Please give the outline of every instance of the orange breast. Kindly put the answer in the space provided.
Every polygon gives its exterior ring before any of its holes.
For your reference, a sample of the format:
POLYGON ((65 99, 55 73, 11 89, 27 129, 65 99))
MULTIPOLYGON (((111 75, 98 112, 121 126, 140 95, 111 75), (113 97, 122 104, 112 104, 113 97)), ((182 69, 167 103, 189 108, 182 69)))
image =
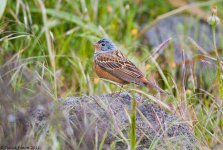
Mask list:
POLYGON ((102 68, 96 64, 94 62, 94 68, 97 75, 101 78, 107 79, 121 84, 127 84, 129 83, 112 75, 102 68))

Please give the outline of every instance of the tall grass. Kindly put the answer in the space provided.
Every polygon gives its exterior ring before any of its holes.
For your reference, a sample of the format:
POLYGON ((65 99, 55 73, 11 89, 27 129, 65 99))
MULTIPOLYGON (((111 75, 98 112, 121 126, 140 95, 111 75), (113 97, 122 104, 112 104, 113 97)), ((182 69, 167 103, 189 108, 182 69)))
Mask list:
MULTIPOLYGON (((135 89, 134 85, 130 85, 123 89, 138 93, 158 104, 165 109, 176 114, 190 123, 198 140, 198 144, 205 148, 210 148, 222 144, 223 136, 222 102, 219 102, 218 96, 222 101, 223 97, 221 58, 222 53, 217 51, 215 35, 215 26, 212 30, 216 56, 204 54, 205 61, 211 64, 217 64, 217 71, 213 68, 205 64, 204 71, 197 73, 198 64, 200 60, 196 59, 189 72, 179 64, 174 63, 173 47, 168 46, 162 54, 163 58, 156 54, 156 59, 143 61, 152 55, 151 48, 143 43, 145 31, 153 25, 159 20, 173 15, 181 13, 192 6, 190 5, 176 9, 172 8, 168 1, 159 1, 143 0, 129 1, 125 0, 113 1, 81 0, 82 1, 69 0, 63 1, 59 0, 45 1, 16 0, 12 1, 1 0, 0 13, 0 61, 1 65, 0 90, 1 104, 0 108, 1 114, 4 114, 0 121, 0 133, 2 132, 3 126, 8 135, 6 138, 0 134, 0 141, 6 143, 13 139, 19 143, 43 145, 43 148, 48 149, 52 146, 56 149, 63 149, 67 144, 74 148, 78 148, 78 145, 84 144, 79 136, 80 141, 76 141, 70 136, 62 125, 68 116, 52 112, 46 103, 56 100, 60 97, 88 95, 95 95, 103 93, 109 93, 117 90, 117 86, 106 81, 98 78, 93 71, 92 67, 93 49, 91 43, 105 36, 109 36, 118 46, 140 69, 144 71, 148 78, 153 76, 162 87, 170 91, 173 90, 174 97, 161 96, 149 94, 146 88, 135 89), (50 121, 46 123, 48 127, 39 131, 34 128, 30 129, 26 134, 17 132, 22 126, 12 127, 6 122, 8 114, 12 120, 14 114, 19 116, 21 120, 25 118, 29 120, 27 116, 30 107, 39 108, 43 108, 50 113, 50 121), (219 93, 215 90, 216 86, 214 73, 217 73, 217 81, 219 93), (15 67, 4 68, 10 64, 15 67), (186 110, 187 114, 181 114, 186 110), (20 135, 26 135, 23 139, 20 135), (166 63, 164 67, 160 64, 166 63)), ((139 139, 136 139, 136 129, 135 118, 137 106, 135 98, 132 102, 132 109, 129 134, 130 146, 132 149, 136 149, 139 139)), ((223 2, 219 0, 191 4, 194 6, 203 6, 208 7, 215 2, 223 2)), ((102 140, 95 147, 99 149, 103 149, 104 141, 108 133, 104 133, 102 140)), ((128 138, 127 140, 119 129, 117 129, 124 140, 128 144, 128 138)), ((223 16, 223 12, 219 11, 219 17, 223 16)), ((110 145, 114 147, 116 141, 110 145)), ((219 4, 219 10, 223 9, 219 4)), ((156 145, 156 140, 153 145, 156 145)))

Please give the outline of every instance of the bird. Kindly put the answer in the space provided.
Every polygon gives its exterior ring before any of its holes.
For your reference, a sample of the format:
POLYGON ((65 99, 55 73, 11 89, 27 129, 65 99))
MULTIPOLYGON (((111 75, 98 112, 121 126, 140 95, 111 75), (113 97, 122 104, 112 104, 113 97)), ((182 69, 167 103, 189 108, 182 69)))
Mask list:
POLYGON ((98 41, 93 43, 94 48, 94 52, 93 63, 94 69, 99 78, 107 79, 117 83, 123 86, 124 85, 131 83, 142 86, 147 86, 149 90, 152 87, 159 91, 161 93, 169 94, 170 93, 162 89, 157 85, 151 81, 147 80, 145 76, 140 69, 136 67, 136 65, 129 60, 116 46, 111 39, 107 38, 103 38, 98 41))

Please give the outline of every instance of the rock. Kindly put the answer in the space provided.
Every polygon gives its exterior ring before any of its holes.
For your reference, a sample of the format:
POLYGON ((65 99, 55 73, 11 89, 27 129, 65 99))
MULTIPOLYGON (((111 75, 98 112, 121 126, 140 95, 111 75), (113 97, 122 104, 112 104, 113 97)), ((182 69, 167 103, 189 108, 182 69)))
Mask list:
MULTIPOLYGON (((156 47, 164 41, 172 37, 174 44, 174 49, 175 62, 179 64, 182 60, 182 56, 181 52, 183 48, 187 53, 187 57, 191 57, 193 52, 199 52, 198 47, 195 46, 191 40, 191 39, 198 44, 201 48, 207 52, 213 51, 214 47, 213 46, 212 31, 210 26, 208 23, 198 19, 194 17, 180 16, 181 15, 177 16, 172 16, 164 19, 160 21, 148 30, 145 35, 146 39, 146 43, 150 44, 151 46, 156 47)), ((221 28, 217 28, 216 31, 217 48, 221 48, 221 42, 220 42, 223 31, 221 28)))
MULTIPOLYGON (((103 149, 107 149, 115 144, 115 149, 127 149, 128 147, 129 120, 132 99, 130 94, 126 92, 118 94, 112 94, 95 96, 73 97, 69 97, 65 99, 60 99, 61 111, 65 113, 66 118, 68 118, 69 126, 66 126, 68 135, 73 136, 78 141, 82 140, 82 144, 80 145, 80 149, 92 149, 95 145, 95 137, 97 137, 99 145, 105 135, 105 142, 103 145, 103 149)), ((137 95, 136 98, 138 104, 139 104, 136 118, 137 134, 137 141, 141 139, 137 149, 149 148, 162 149, 169 149, 170 147, 184 149, 194 149, 196 146, 196 140, 192 130, 191 130, 190 126, 180 119, 162 109, 156 104, 148 102, 144 104, 140 103, 146 99, 137 95)), ((35 122, 40 117, 42 122, 43 120, 47 116, 40 113, 39 109, 35 115, 32 112, 35 122), (42 116, 38 116, 39 113, 42 116)), ((37 123, 40 124, 40 119, 37 123)))

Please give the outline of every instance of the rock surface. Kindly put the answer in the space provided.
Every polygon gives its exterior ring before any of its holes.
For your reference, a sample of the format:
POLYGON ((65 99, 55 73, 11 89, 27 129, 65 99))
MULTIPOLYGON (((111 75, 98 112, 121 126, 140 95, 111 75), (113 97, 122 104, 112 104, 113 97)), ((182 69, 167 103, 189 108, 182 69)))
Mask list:
MULTIPOLYGON (((66 126, 67 130, 71 136, 75 136, 76 140, 82 140, 82 143, 86 143, 80 146, 81 149, 91 149, 95 144, 95 138, 99 145, 104 136, 106 138, 102 149, 110 149, 112 144, 117 149, 128 149, 128 137, 130 121, 129 122, 131 107, 131 103, 132 99, 129 93, 124 92, 119 94, 112 94, 95 96, 73 97, 69 97, 60 101, 61 106, 63 111, 67 117, 67 120, 71 126, 66 126)), ((175 149, 179 148, 182 149, 194 149, 196 146, 196 140, 190 126, 175 116, 165 111, 155 104, 149 102, 141 103, 140 102, 147 100, 139 96, 135 96, 138 103, 140 103, 138 107, 136 119, 137 133, 137 140, 141 140, 137 148, 137 149, 150 148, 163 149, 167 149, 171 147, 175 149)), ((46 119, 46 115, 40 111, 40 107, 36 109, 32 115, 34 119, 38 124, 46 119)))

